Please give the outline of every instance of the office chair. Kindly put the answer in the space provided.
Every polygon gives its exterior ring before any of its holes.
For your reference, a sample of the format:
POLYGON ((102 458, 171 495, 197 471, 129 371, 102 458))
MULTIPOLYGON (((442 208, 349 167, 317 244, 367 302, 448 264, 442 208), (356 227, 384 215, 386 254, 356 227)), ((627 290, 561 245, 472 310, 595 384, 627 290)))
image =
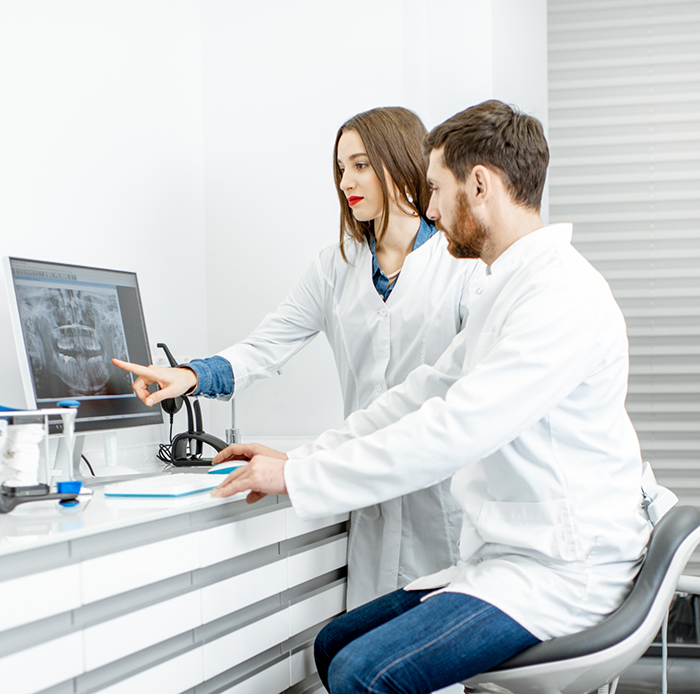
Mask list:
POLYGON ((700 510, 690 506, 675 506, 664 515, 653 529, 648 545, 647 555, 630 594, 618 609, 598 624, 584 631, 543 642, 525 650, 491 670, 463 682, 465 693, 475 689, 514 694, 585 694, 592 691, 607 692, 612 681, 611 694, 615 691, 618 676, 640 658, 651 644, 665 620, 675 590, 690 591, 700 587, 700 579, 681 575, 691 555, 700 542, 700 510))

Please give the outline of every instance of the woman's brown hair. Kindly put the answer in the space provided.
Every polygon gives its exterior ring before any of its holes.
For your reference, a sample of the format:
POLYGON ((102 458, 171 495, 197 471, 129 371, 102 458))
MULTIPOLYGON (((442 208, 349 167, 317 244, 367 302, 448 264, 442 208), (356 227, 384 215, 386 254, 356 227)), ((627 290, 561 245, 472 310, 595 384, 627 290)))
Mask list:
POLYGON ((350 238, 359 244, 368 243, 372 235, 379 246, 387 228, 389 215, 390 186, 395 186, 398 204, 424 217, 429 203, 430 193, 426 178, 427 159, 423 146, 426 129, 419 117, 411 111, 402 107, 381 107, 357 114, 341 126, 336 137, 334 149, 334 178, 340 202, 340 249, 344 260, 348 262, 345 251, 345 241, 350 238), (374 221, 359 222, 349 208, 346 197, 340 186, 342 175, 338 162, 338 144, 342 134, 353 130, 360 136, 370 163, 380 183, 383 194, 382 220, 379 228, 374 229, 374 221), (388 174, 390 181, 385 177, 385 169, 388 174))

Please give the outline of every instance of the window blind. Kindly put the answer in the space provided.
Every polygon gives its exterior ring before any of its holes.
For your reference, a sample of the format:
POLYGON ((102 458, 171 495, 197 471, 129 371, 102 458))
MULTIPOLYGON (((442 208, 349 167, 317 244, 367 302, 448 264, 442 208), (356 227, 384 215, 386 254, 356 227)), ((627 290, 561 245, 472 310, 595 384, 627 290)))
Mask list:
MULTIPOLYGON (((630 374, 627 407, 638 434, 644 458, 652 463, 658 480, 676 493, 682 503, 700 506, 700 0, 548 0, 550 190, 550 220, 574 222, 574 244, 607 279, 627 321, 630 344, 630 374)), ((700 553, 696 553, 685 572, 700 575, 700 553)))

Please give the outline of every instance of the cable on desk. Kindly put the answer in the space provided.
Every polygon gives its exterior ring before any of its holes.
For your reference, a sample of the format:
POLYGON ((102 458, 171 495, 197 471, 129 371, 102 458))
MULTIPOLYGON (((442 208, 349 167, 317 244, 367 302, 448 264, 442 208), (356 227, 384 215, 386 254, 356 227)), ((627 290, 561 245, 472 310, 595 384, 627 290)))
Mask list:
POLYGON ((159 448, 156 457, 162 462, 171 465, 172 463, 172 448, 170 444, 159 444, 159 448))
POLYGON ((81 454, 81 459, 85 462, 89 469, 93 477, 95 477, 96 476, 94 471, 90 463, 84 454, 81 454))
POLYGON ((169 439, 170 443, 166 444, 159 444, 159 448, 156 457, 162 462, 172 466, 172 447, 171 445, 173 437, 173 432, 174 414, 170 412, 170 422, 169 439))

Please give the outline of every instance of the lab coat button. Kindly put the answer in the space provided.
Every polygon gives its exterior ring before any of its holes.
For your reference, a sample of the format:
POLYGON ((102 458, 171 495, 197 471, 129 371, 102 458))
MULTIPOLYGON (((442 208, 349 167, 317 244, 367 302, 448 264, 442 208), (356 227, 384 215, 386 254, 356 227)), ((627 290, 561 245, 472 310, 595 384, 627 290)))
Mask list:
POLYGON ((479 287, 480 288, 476 288, 476 294, 480 295, 480 293, 481 295, 483 290, 479 287))
POLYGON ((388 313, 386 308, 382 308, 379 312, 381 316, 386 316, 387 314, 388 313))
POLYGON ((381 392, 383 390, 383 386, 381 384, 377 384, 376 387, 377 392, 381 392))
POLYGON ((402 576, 405 572, 403 567, 399 567, 398 570, 398 575, 402 576))

